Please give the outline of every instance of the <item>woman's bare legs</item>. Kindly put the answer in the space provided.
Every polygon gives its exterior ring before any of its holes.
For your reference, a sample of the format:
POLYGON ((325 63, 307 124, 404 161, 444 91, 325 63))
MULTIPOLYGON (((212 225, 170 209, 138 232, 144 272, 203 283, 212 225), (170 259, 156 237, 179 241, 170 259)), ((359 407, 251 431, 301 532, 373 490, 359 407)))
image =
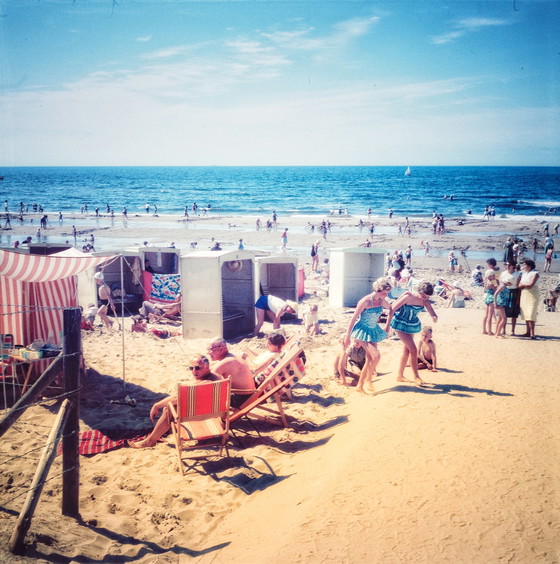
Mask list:
POLYGON ((418 371, 418 353, 413 334, 406 333, 401 331, 396 331, 396 332, 403 344, 403 351, 399 366, 399 372, 397 377, 397 381, 408 381, 404 376, 404 370, 410 358, 410 365, 413 372, 415 384, 416 383, 421 386, 426 383, 420 378, 418 371))
POLYGON ((493 304, 487 304, 486 307, 485 314, 483 320, 483 334, 493 335, 492 326, 495 314, 495 309, 493 304))
POLYGON ((536 322, 527 320, 526 323, 528 336, 532 339, 535 337, 535 326, 536 322))
POLYGON ((376 343, 366 342, 361 342, 366 352, 366 361, 360 373, 360 377, 356 389, 359 393, 370 393, 374 391, 372 380, 373 376, 377 374, 376 369, 380 359, 380 355, 376 343))
POLYGON ((498 317, 496 325, 496 338, 504 338, 505 329, 506 321, 507 321, 505 307, 496 307, 496 312, 498 317))

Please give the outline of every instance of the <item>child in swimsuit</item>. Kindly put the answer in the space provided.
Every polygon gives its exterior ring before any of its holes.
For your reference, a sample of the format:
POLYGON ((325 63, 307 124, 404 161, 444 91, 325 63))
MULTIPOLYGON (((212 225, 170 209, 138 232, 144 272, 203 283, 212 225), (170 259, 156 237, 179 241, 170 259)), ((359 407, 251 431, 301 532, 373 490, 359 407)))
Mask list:
POLYGON ((387 319, 386 330, 392 327, 403 344, 403 349, 397 378, 397 382, 409 382, 404 376, 404 370, 409 360, 413 372, 415 384, 424 387, 425 383, 418 375, 418 351, 412 335, 421 331, 421 323, 417 316, 425 308, 430 314, 434 322, 437 322, 438 317, 429 301, 429 296, 433 296, 434 288, 432 284, 425 282, 418 287, 418 292, 404 292, 392 305, 387 319))
POLYGON ((485 287, 484 302, 486 304, 485 313, 483 319, 483 334, 493 335, 492 326, 495 314, 494 297, 495 292, 499 284, 496 278, 495 271, 491 269, 488 269, 485 274, 484 279, 484 289, 485 287))
POLYGON ((433 332, 431 326, 423 326, 421 333, 421 340, 418 349, 418 369, 427 369, 434 372, 437 372, 437 366, 436 347, 435 343, 432 339, 433 332))

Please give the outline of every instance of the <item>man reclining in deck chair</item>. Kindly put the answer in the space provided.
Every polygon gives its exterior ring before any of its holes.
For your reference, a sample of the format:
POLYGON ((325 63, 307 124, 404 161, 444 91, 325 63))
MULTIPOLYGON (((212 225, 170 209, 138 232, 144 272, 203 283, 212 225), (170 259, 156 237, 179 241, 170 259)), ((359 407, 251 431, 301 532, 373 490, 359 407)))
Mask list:
POLYGON ((250 368, 248 364, 245 360, 238 358, 228 350, 228 346, 225 340, 220 338, 215 338, 209 345, 207 350, 212 361, 210 366, 213 373, 225 378, 230 378, 232 392, 229 405, 236 408, 243 404, 255 389, 255 382, 250 368), (233 392, 235 388, 239 392, 233 392))

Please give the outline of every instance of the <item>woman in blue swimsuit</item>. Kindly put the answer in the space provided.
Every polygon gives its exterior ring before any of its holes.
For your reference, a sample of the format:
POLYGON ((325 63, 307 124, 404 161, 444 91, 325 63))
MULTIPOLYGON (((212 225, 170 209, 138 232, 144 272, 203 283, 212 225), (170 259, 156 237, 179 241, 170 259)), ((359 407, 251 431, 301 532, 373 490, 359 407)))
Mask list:
POLYGON ((356 390, 361 393, 374 392, 372 379, 376 372, 376 368, 381 358, 376 344, 387 337, 387 333, 377 324, 384 308, 389 309, 390 305, 386 298, 392 287, 388 280, 381 277, 372 284, 373 293, 367 295, 360 300, 350 321, 343 343, 345 348, 349 346, 352 338, 366 350, 366 361, 361 371, 356 390), (367 389, 363 388, 367 382, 367 389))
POLYGON ((403 352, 401 356, 397 381, 402 382, 410 381, 404 377, 404 371, 409 359, 414 376, 415 383, 422 387, 425 383, 418 375, 418 353, 413 335, 421 331, 421 323, 417 315, 425 309, 430 313, 434 322, 437 322, 438 317, 429 301, 429 296, 433 295, 434 289, 432 284, 425 282, 418 287, 418 292, 405 292, 393 303, 390 309, 385 330, 388 331, 392 327, 403 344, 403 352))

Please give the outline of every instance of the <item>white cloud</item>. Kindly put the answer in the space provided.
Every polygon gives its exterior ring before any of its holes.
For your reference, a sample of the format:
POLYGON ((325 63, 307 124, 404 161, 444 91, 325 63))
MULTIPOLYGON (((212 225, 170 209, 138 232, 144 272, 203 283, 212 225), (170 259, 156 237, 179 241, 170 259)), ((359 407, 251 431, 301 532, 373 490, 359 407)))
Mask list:
POLYGON ((511 23, 507 20, 495 18, 465 18, 458 21, 458 27, 473 31, 476 31, 482 28, 489 27, 495 27, 507 25, 511 23))
POLYGON ((379 17, 369 17, 365 18, 356 18, 340 22, 335 25, 332 33, 321 36, 314 37, 315 28, 309 27, 303 29, 287 31, 277 31, 263 32, 261 35, 269 40, 274 44, 295 51, 315 51, 344 46, 353 40, 367 34, 372 26, 379 21, 379 17))
POLYGON ((450 31, 432 37, 431 40, 433 44, 444 44, 449 43, 458 39, 469 33, 476 32, 482 29, 487 28, 511 25, 510 21, 504 19, 494 18, 474 18, 463 18, 454 23, 450 31))

